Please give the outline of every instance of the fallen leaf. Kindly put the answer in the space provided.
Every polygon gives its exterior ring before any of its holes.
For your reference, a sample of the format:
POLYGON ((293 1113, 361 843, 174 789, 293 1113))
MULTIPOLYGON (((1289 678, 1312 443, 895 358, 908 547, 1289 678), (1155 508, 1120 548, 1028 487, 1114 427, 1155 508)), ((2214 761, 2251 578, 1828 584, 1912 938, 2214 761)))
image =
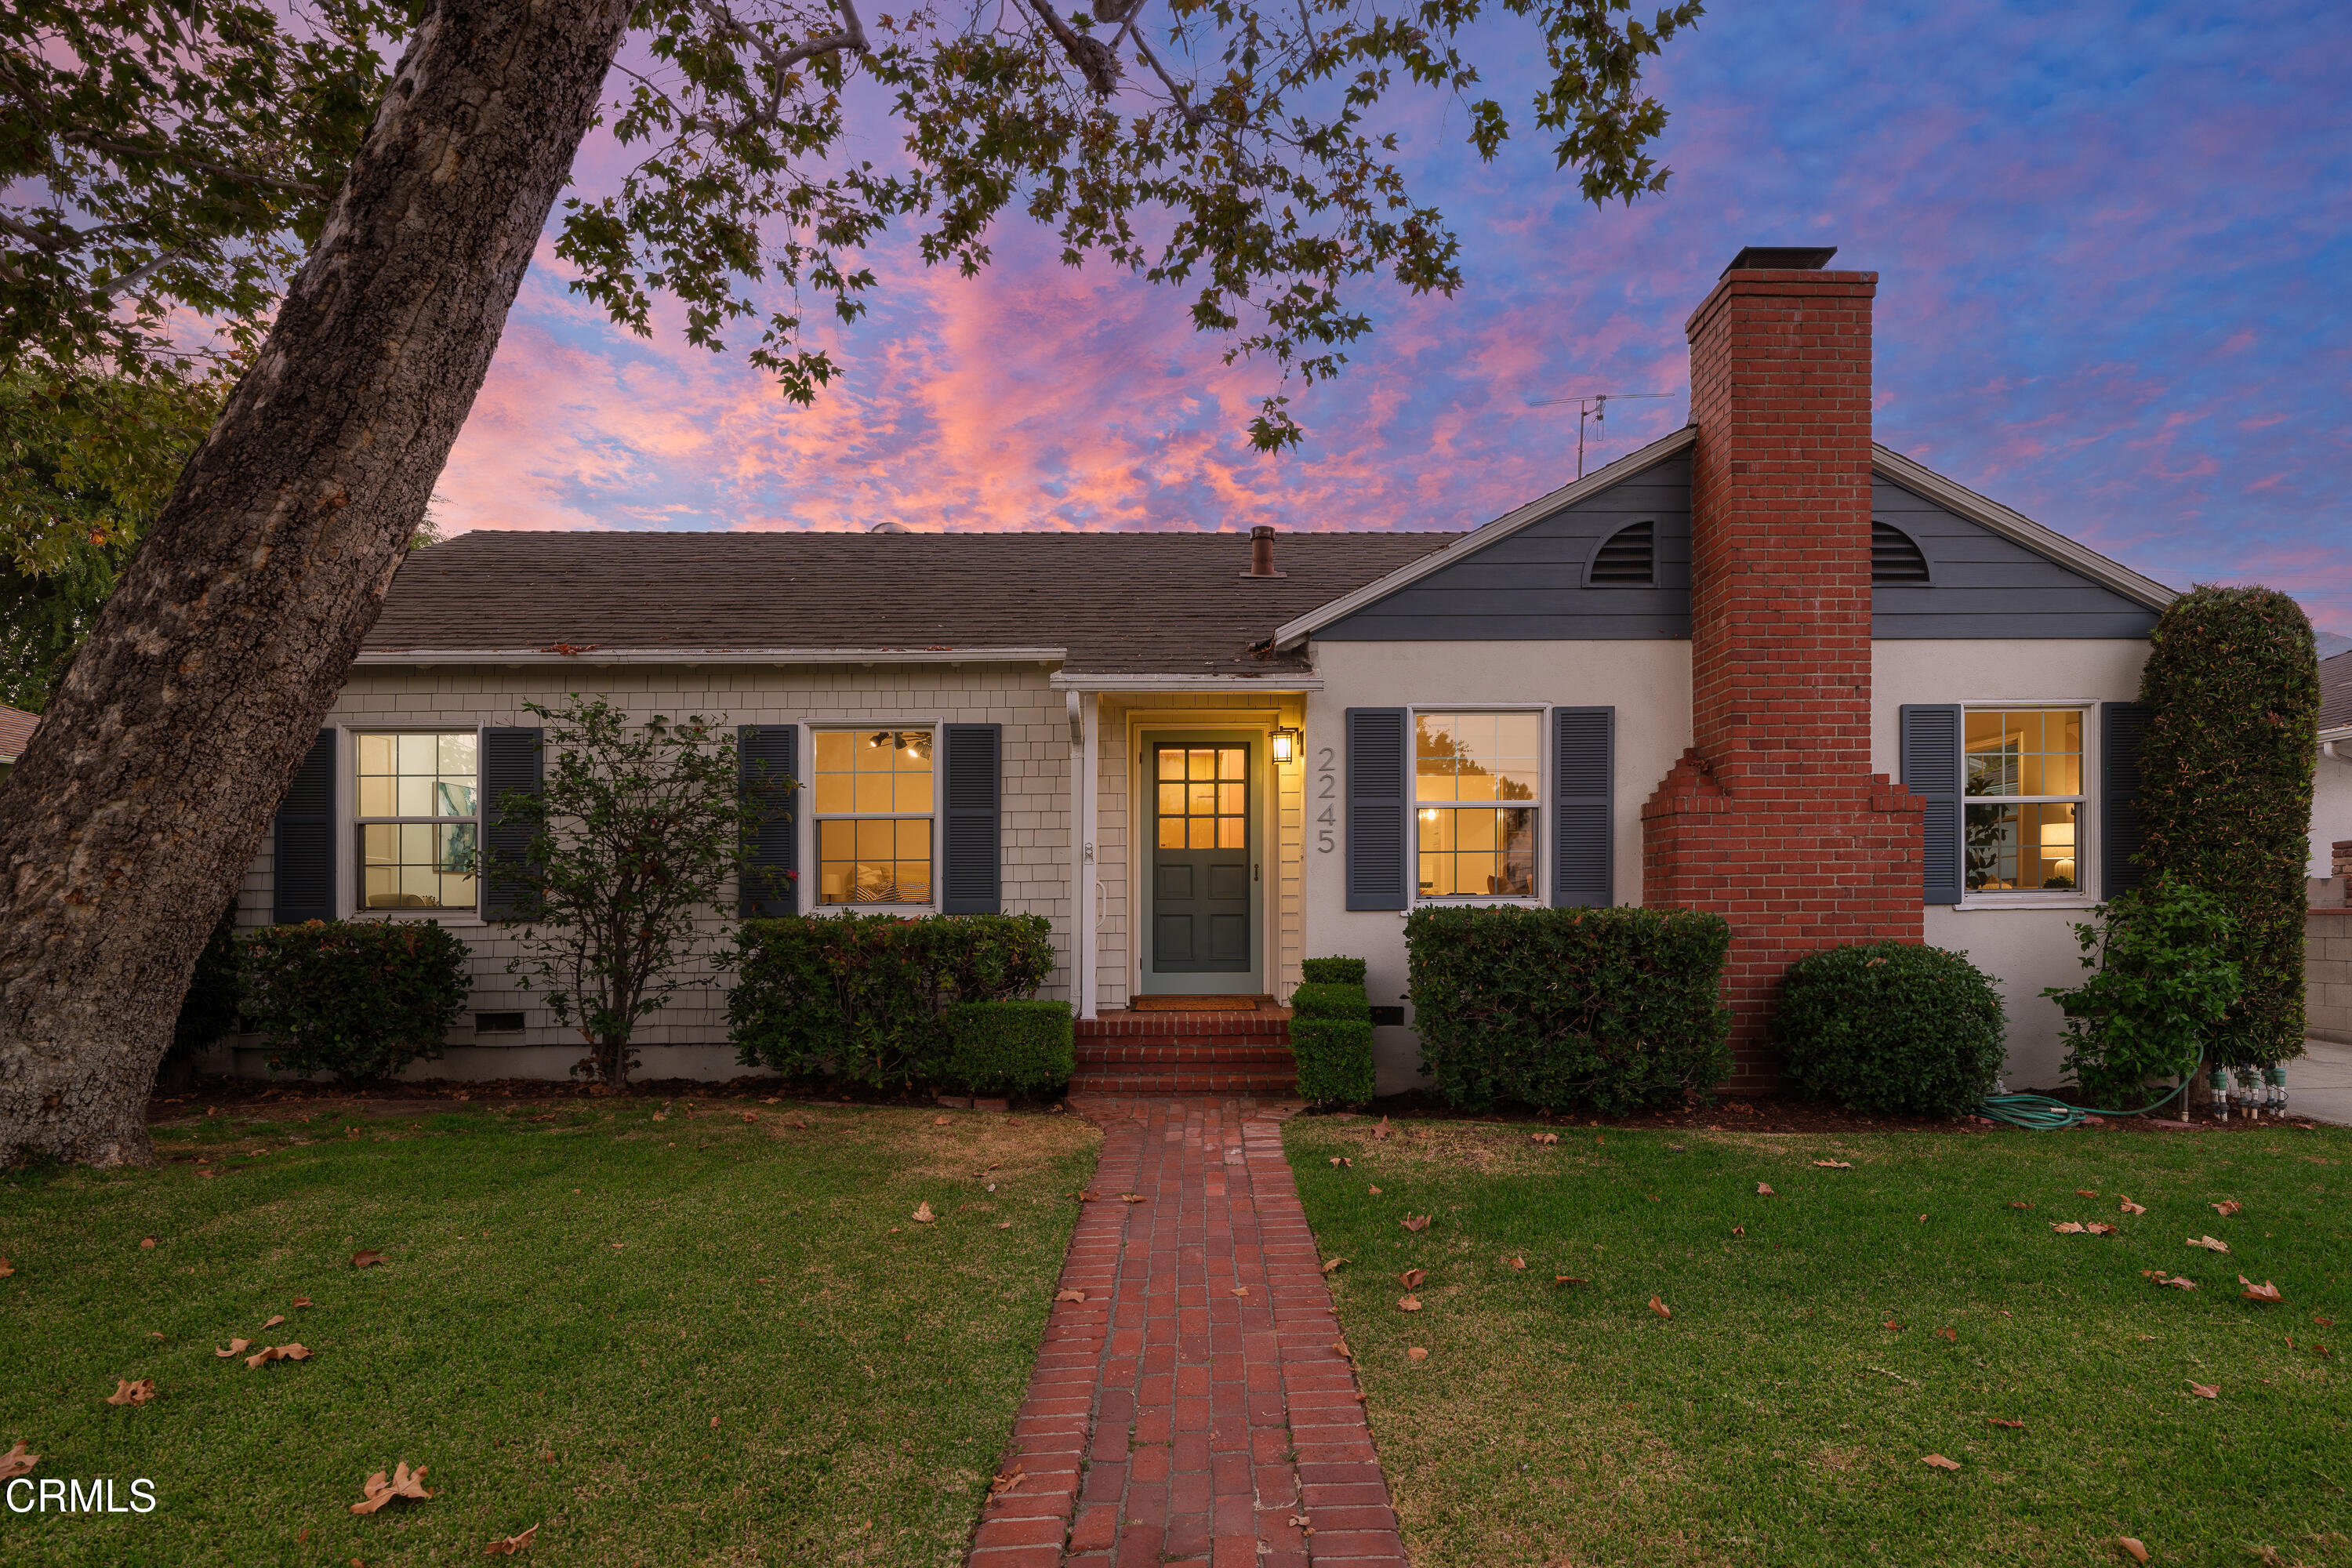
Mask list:
POLYGON ((1957 1461, 1937 1454, 1930 1454, 1920 1459, 1922 1464, 1946 1470, 1956 1471, 1961 1468, 1961 1465, 1957 1461))
POLYGON ((1654 1295, 1648 1304, 1650 1310, 1663 1319, 1670 1319, 1673 1315, 1672 1310, 1658 1296, 1654 1295))
POLYGON ((1400 1310, 1409 1312, 1416 1312, 1423 1310, 1423 1305, 1414 1295, 1408 1294, 1399 1299, 1397 1304, 1400 1310))
POLYGON ((717 1415, 712 1415, 709 1420, 709 1426, 711 1429, 718 1429, 720 1426, 720 1417, 717 1415))
POLYGON ((2118 1227, 2112 1224, 2098 1222, 2092 1222, 2084 1225, 2084 1229, 2090 1234, 2101 1236, 2117 1234, 2118 1227))
POLYGON ((1756 1189, 1757 1195, 1775 1195, 1774 1189, 1766 1184, 1759 1183, 1756 1189))
POLYGON ((2189 1238, 2186 1244, 2192 1247, 2200 1247, 2219 1253, 2228 1253, 2230 1249, 2228 1244, 2210 1236, 2206 1236, 2197 1238, 2189 1238))
POLYGON ((1379 1125, 1370 1131, 1370 1136, 1375 1139, 1386 1139, 1390 1134, 1389 1119, 1384 1116, 1379 1125))
POLYGON ((1526 1266, 1524 1258, 1520 1257, 1513 1257, 1508 1261, 1508 1265, 1514 1271, 1524 1271, 1526 1266))
POLYGON ((1940 1327, 1936 1331, 1937 1336, 1948 1342, 1957 1342, 1958 1336, 1955 1329, 1948 1327, 1940 1327))
POLYGON ((1301 1514, 1295 1514, 1289 1517, 1288 1523, 1295 1528, 1306 1528, 1310 1522, 1307 1516, 1301 1514))
POLYGON ((2121 1197, 2119 1212, 2136 1215, 2144 1215, 2147 1211, 2145 1207, 2133 1202, 2126 1194, 2121 1197))
POLYGON ((1348 1260, 1343 1257, 1335 1257, 1321 1265, 1321 1272, 1328 1276, 1333 1273, 1348 1260))
POLYGON ((2137 1563, 2144 1563, 2149 1561, 2148 1552, 2144 1543, 2136 1538, 2119 1537, 2113 1542, 2120 1552, 2137 1563))
POLYGON ((226 1350, 216 1350, 214 1353, 217 1359, 228 1359, 243 1353, 248 1347, 252 1342, 239 1338, 233 1338, 226 1350))
POLYGON ((926 1201, 922 1201, 912 1214, 912 1219, 920 1223, 932 1223, 937 1217, 926 1201))
POLYGON ((1237 1298, 1245 1299, 1249 1296, 1249 1289, 1245 1286, 1237 1286, 1231 1289, 1230 1294, 1237 1298))
POLYGON ((0 1255, 0 1278, 6 1278, 14 1275, 15 1269, 7 1258, 4 1255, 0 1255))
POLYGON ((990 1489, 991 1500, 1005 1496, 1016 1489, 1025 1478, 1025 1472, 1017 1466, 1011 1471, 998 1474, 992 1481, 990 1489))
POLYGON ((2095 1190, 2075 1189, 2075 1195, 2092 1198, 2096 1198, 2099 1194, 2095 1190))
POLYGON ((2188 1386, 2196 1396, 2210 1400, 2216 1399, 2220 1391, 2219 1385, 2207 1385, 2189 1381, 2188 1386))
POLYGON ((2053 1223, 2052 1227, 2053 1232, 2063 1234, 2083 1234, 2086 1232, 2086 1226, 2077 1222, 2069 1221, 2061 1223, 2053 1223))
POLYGON ((667 1113, 664 1111, 656 1111, 650 1119, 655 1121, 664 1121, 667 1120, 667 1113))
POLYGON ((1401 1282, 1409 1289, 1416 1288, 1426 1279, 1425 1270, 1416 1268, 1402 1272, 1399 1277, 1401 1282))
POLYGON ((307 1360, 311 1352, 297 1342, 281 1346, 269 1346, 245 1359, 248 1369, 257 1369, 272 1360, 307 1360))
POLYGON ((1084 1302, 1087 1298, 1084 1290, 1074 1289, 1066 1289, 1056 1293, 1054 1299, 1055 1302, 1084 1302))
POLYGON ((1122 1202, 1131 1205, 1142 1204, 1147 1201, 1144 1195, 1130 1193, 1120 1194, 1122 1202))
POLYGON ((1432 1222, 1433 1216, 1425 1215, 1417 1216, 1406 1216, 1401 1223, 1408 1231, 1418 1232, 1426 1228, 1432 1222))
POLYGON ((948 1125, 950 1121, 948 1117, 942 1116, 935 1117, 934 1125, 940 1126, 948 1125))
POLYGON ((1425 1348, 1415 1346, 1408 1349, 1407 1353, 1409 1360, 1415 1363, 1425 1361, 1429 1353, 1425 1348))
POLYGON ((1889 1320, 1883 1322, 1882 1327, 1887 1330, 1896 1331, 1907 1331, 1906 1326, 1895 1321, 1889 1320))
POLYGON ((757 1119, 756 1113, 744 1112, 741 1118, 744 1122, 749 1123, 755 1122, 757 1119))
POLYGON ((139 1246, 143 1249, 152 1249, 157 1245, 156 1238, 151 1236, 142 1238, 139 1246))
POLYGON ((1013 1222, 1009 1221, 999 1222, 995 1228, 1003 1229, 1011 1228, 1011 1227, 1013 1222))
POLYGON ((286 1320, 283 1315, 274 1315, 266 1321, 262 1326, 265 1330, 278 1326, 283 1323, 286 1320))
POLYGON ((1555 1284, 1561 1285, 1575 1286, 1588 1282, 1584 1277, 1580 1277, 1565 1275, 1555 1275, 1555 1284))
POLYGON ((2155 1282, 2159 1286, 2194 1291, 2197 1288, 2195 1282, 2184 1277, 2161 1278, 2161 1271, 2158 1271, 2159 1276, 2155 1282))
POLYGON ((159 1331, 150 1331, 147 1337, 161 1342, 166 1337, 159 1331))
POLYGON ((42 1456, 27 1452, 26 1441, 19 1438, 5 1454, 0 1454, 0 1481, 28 1474, 40 1460, 42 1456))
POLYGON ((518 1534, 488 1542, 486 1547, 485 1555, 518 1555, 530 1545, 539 1525, 535 1524, 518 1534))
POLYGON ((2315 1315, 2312 1321, 2315 1326, 2326 1327, 2334 1326, 2334 1320, 2327 1317, 2315 1315))
POLYGON ((1344 1340, 1334 1342, 1332 1349, 1344 1359, 1353 1361, 1354 1353, 1351 1349, 1344 1340))
POLYGON ((1368 1192, 1370 1195, 1377 1196, 1381 1194, 1381 1189, 1375 1185, 1368 1186, 1368 1192))
POLYGON ((2238 1281, 2245 1288, 2242 1293, 2244 1299, 2263 1303, 2276 1304, 2283 1301, 2283 1295, 2274 1285, 2267 1280, 2258 1287, 2242 1273, 2238 1281))
POLYGON ((1334 1168, 1353 1166, 1351 1159, 1339 1156, 1334 1156, 1329 1159, 1329 1163, 1334 1168))
POLYGON ((2022 1421, 2000 1418, 1988 1418, 1988 1424, 1993 1426, 2010 1429, 2024 1429, 2027 1424, 2022 1421))
POLYGON ((396 1498, 429 1500, 434 1494, 420 1484, 427 1468, 420 1465, 412 1472, 404 1460, 398 1462, 390 1479, 383 1471, 375 1472, 363 1482, 364 1501, 351 1505, 351 1511, 356 1514, 373 1513, 396 1498))
POLYGON ((1736 1237, 1744 1237, 1745 1234, 1744 1226, 1735 1226, 1730 1234, 1736 1237))
POLYGON ((383 1264, 389 1261, 387 1256, 379 1252, 364 1251, 352 1255, 352 1266, 356 1269, 363 1269, 369 1267, 383 1264))
POLYGON ((151 1379, 135 1381, 118 1379, 118 1389, 103 1402, 117 1406, 142 1405, 155 1397, 155 1388, 151 1379))
POLYGON ((1559 1141, 1557 1133, 1542 1132, 1530 1135, 1530 1142, 1541 1145, 1556 1145, 1559 1141))
POLYGON ((1851 1163, 1832 1160, 1816 1160, 1811 1163, 1815 1167, 1836 1169, 1850 1169, 1853 1168, 1851 1163))
POLYGON ((2242 1205, 2239 1201, 2233 1199, 2209 1205, 2222 1217, 2228 1217, 2241 1212, 2242 1205))
POLYGON ((295 1298, 291 1304, 295 1308, 299 1309, 311 1307, 313 1303, 310 1298, 304 1296, 295 1298))

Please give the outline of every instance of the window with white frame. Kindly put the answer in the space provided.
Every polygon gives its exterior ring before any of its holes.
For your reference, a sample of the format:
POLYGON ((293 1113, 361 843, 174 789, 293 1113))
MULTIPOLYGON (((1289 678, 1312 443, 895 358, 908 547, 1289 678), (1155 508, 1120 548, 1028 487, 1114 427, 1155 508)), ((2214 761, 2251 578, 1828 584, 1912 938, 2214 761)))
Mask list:
POLYGON ((2074 895, 2087 883, 2084 758, 2088 712, 2082 707, 1970 707, 1964 709, 1965 886, 1969 893, 2050 892, 2074 895))
POLYGON ((355 796, 360 908, 366 910, 472 910, 478 906, 477 856, 479 832, 478 732, 471 729, 447 731, 362 732, 356 735, 355 796))
POLYGON ((929 904, 933 900, 934 808, 934 732, 929 727, 817 730, 814 734, 813 791, 818 905, 929 904))
POLYGON ((1414 716, 1415 896, 1423 900, 1536 896, 1536 827, 1540 809, 1539 712, 1417 711, 1414 716))

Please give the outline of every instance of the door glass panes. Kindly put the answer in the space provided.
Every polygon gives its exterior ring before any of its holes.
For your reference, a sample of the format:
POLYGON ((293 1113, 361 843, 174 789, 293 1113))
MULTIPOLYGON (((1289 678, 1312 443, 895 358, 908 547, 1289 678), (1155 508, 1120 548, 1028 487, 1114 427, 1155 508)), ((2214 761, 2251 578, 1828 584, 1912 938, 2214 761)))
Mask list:
POLYGON ((1972 891, 2075 891, 2084 882, 2078 854, 2083 843, 2084 712, 2077 709, 1969 710, 1964 720, 1964 786, 1967 796, 1964 852, 1966 885, 1972 891))
POLYGON ((477 905, 478 735, 471 730, 459 731, 358 734, 356 796, 361 868, 361 904, 368 909, 467 909, 477 905))
POLYGON ((1247 748, 1236 746, 1159 747, 1153 785, 1156 794, 1157 847, 1163 849, 1244 849, 1247 844, 1247 748))
POLYGON ((1416 892, 1421 898, 1534 897, 1536 830, 1540 777, 1538 753, 1540 714, 1423 712, 1415 715, 1416 892))

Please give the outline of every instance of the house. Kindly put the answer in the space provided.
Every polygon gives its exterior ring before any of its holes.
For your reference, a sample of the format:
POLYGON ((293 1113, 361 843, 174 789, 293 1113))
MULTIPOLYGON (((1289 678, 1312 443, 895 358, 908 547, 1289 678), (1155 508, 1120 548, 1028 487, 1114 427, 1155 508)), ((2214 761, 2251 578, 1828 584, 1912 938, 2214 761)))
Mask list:
POLYGON ((2305 963, 2306 1031, 2312 1038, 2352 1046, 2352 650, 2324 658, 2319 665, 2321 690, 2307 890, 2305 963))
POLYGON ((0 706, 0 781, 5 781, 17 759, 25 751, 38 722, 38 716, 6 706, 0 706))
MULTIPOLYGON (((522 703, 593 690, 636 712, 724 714, 754 755, 803 781, 797 820, 761 843, 764 862, 796 873, 794 908, 1034 911, 1051 917, 1063 962, 1049 991, 1076 1005, 1097 1083, 1244 1087, 1280 1081, 1279 1021, 1188 1013, 1182 997, 1287 995, 1305 955, 1369 958, 1383 1090, 1416 1083, 1402 921, 1425 901, 1688 905, 1730 918, 1737 1089, 1771 1081, 1761 1026, 1775 978, 1792 958, 1831 943, 1892 937, 1967 951, 2006 994, 2012 1084, 2057 1081, 2061 1018, 2040 990, 2080 976, 2071 923, 2134 879, 2138 673, 2168 589, 1871 440, 1873 272, 1829 269, 1830 251, 1743 251, 1688 320, 1694 402, 1687 426, 1468 533, 1071 534, 472 532, 407 561, 243 891, 243 921, 427 914, 462 931, 478 952, 475 1027, 445 1071, 559 1074, 580 1053, 505 974, 515 930, 467 868, 486 803, 536 779, 536 730, 522 703), (1154 1076, 1104 1077, 1121 1047, 1160 1045, 1177 1064, 1154 1076)), ((733 1073, 717 984, 684 995, 645 1032, 647 1074, 733 1073)))

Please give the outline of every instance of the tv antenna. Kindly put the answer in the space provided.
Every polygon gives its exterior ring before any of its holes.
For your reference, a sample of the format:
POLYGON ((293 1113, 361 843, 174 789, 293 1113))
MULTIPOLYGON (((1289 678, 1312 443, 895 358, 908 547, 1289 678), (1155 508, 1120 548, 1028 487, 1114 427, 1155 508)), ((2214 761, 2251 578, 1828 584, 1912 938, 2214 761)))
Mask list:
POLYGON ((1670 397, 1673 394, 1598 394, 1594 395, 1574 395, 1559 397, 1531 401, 1528 406, 1537 407, 1575 404, 1579 413, 1577 476, 1580 479, 1583 475, 1586 426, 1588 419, 1596 426, 1605 421, 1606 404, 1613 399, 1670 397))

